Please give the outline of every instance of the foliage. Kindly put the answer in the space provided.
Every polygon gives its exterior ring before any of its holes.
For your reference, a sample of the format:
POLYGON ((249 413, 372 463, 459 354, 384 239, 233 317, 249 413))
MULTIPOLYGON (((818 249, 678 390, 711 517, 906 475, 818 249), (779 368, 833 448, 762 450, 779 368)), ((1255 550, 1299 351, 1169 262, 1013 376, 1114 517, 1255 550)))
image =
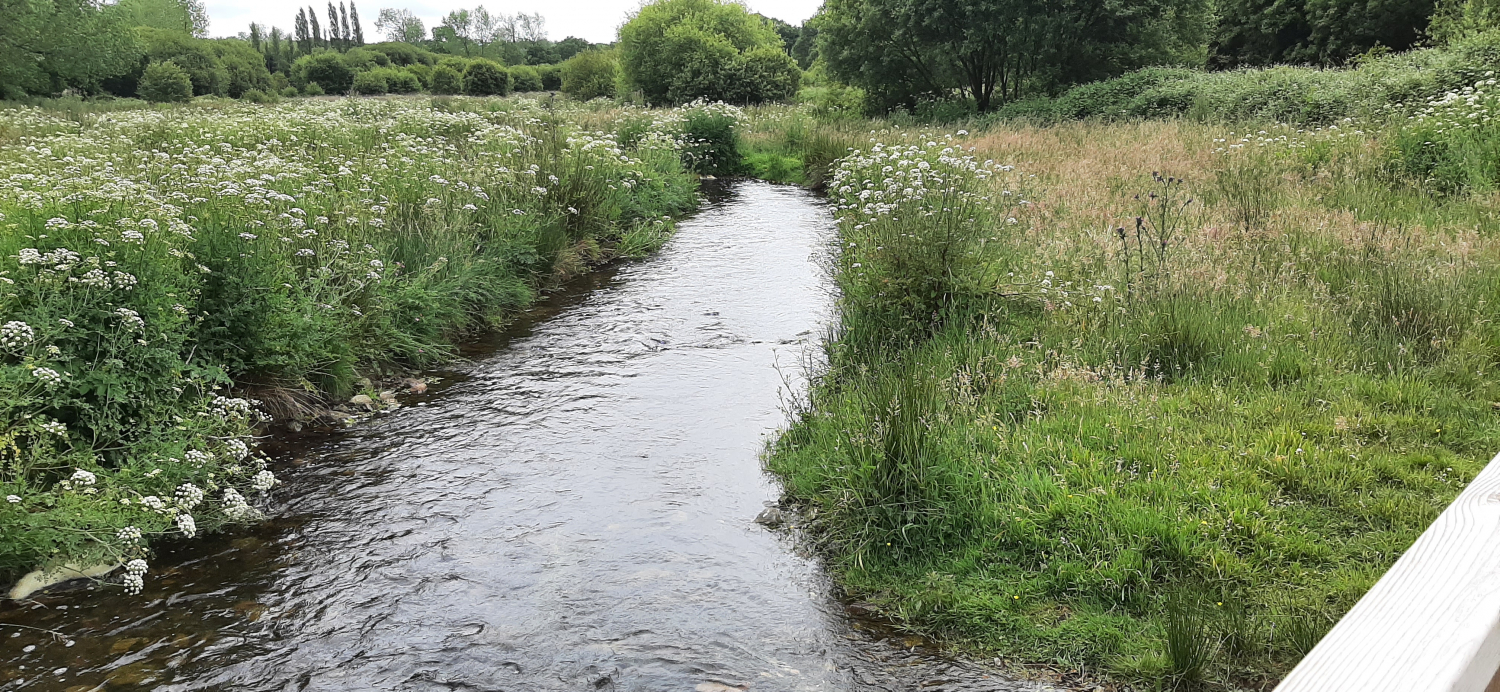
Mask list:
POLYGON ((560 86, 562 91, 579 100, 585 101, 614 95, 619 74, 619 66, 612 51, 590 50, 576 55, 562 64, 560 70, 561 81, 560 86))
POLYGON ((1500 3, 1495 0, 1439 0, 1428 29, 1429 35, 1441 44, 1500 29, 1500 3))
POLYGON ((450 95, 462 93, 463 85, 461 73, 449 66, 441 65, 433 70, 430 88, 433 94, 444 95, 450 95))
POLYGON ((1337 0, 1231 0, 1217 4, 1219 21, 1210 51, 1209 64, 1218 67, 1283 64, 1307 64, 1336 65, 1376 48, 1401 51, 1415 46, 1421 39, 1435 6, 1434 0, 1376 0, 1354 3, 1337 0))
POLYGON ((193 85, 190 76, 171 60, 160 62, 153 62, 146 69, 140 81, 139 95, 146 100, 153 102, 186 102, 193 97, 193 85))
POLYGON ((426 36, 426 31, 423 22, 410 11, 405 9, 384 8, 380 12, 375 22, 376 28, 381 31, 389 42, 420 43, 426 36))
POLYGON ((352 89, 354 93, 361 95, 385 95, 389 89, 385 76, 381 71, 371 70, 354 74, 352 82, 352 89))
POLYGON ((543 90, 552 91, 558 91, 562 90, 562 70, 561 65, 546 64, 536 66, 543 90))
POLYGON ((830 0, 812 24, 818 29, 818 53, 832 75, 869 93, 874 109, 913 108, 920 98, 945 99, 954 96, 973 100, 980 112, 987 112, 992 106, 1064 85, 1095 80, 1146 65, 1179 60, 1196 49, 1209 14, 1203 0, 1093 0, 1064 4, 1008 0, 1001 2, 978 2, 974 0, 830 0))
POLYGON ((998 112, 1004 119, 1021 117, 1047 122, 1063 119, 1090 118, 1189 117, 1205 120, 1230 121, 1249 119, 1315 125, 1331 124, 1345 118, 1385 119, 1393 110, 1405 110, 1474 83, 1500 67, 1500 34, 1488 33, 1457 40, 1444 47, 1417 50, 1368 59, 1351 68, 1329 69, 1282 67, 1213 72, 1175 68, 1148 68, 1110 80, 1075 87, 1054 99, 1036 99, 1010 104, 998 112))
POLYGON ((121 0, 113 5, 111 11, 119 14, 126 24, 133 27, 148 27, 200 38, 206 37, 208 28, 208 17, 203 3, 199 0, 121 0))
MULTIPOLYGON (((0 498, 0 580, 41 564, 144 558, 152 540, 209 531, 258 517, 258 498, 276 482, 249 447, 259 417, 251 401, 228 396, 226 387, 286 388, 349 397, 360 370, 429 366, 454 358, 456 340, 514 316, 560 268, 576 268, 576 247, 619 242, 638 253, 664 238, 670 225, 661 218, 693 207, 695 182, 684 172, 673 132, 658 127, 627 152, 571 123, 571 113, 534 104, 450 99, 439 107, 410 99, 305 101, 277 106, 227 104, 119 111, 98 120, 28 108, 0 110, 0 133, 20 132, 37 147, 0 147, 0 167, 22 174, 0 182, 0 350, 0 498), (100 162, 81 171, 71 168, 78 159, 100 162)), ((186 74, 177 71, 179 94, 187 94, 186 74)))
POLYGON ((374 44, 363 47, 367 50, 381 53, 386 55, 391 65, 404 66, 419 64, 426 65, 434 65, 437 57, 432 53, 426 50, 408 43, 393 42, 374 44))
POLYGON ((679 130, 683 145, 683 159, 688 168, 704 175, 726 176, 739 173, 741 167, 740 122, 743 117, 738 109, 719 103, 695 103, 685 107, 679 130))
POLYGON ((511 79, 509 72, 502 67, 490 61, 481 59, 475 61, 468 65, 464 72, 464 92, 470 95, 485 96, 504 96, 509 92, 511 79))
POLYGON ((299 82, 317 84, 323 93, 343 94, 349 91, 353 84, 355 73, 346 63, 341 55, 335 52, 326 51, 300 57, 292 66, 293 79, 299 82))
POLYGON ((516 66, 508 69, 514 90, 519 93, 541 91, 543 87, 541 75, 536 68, 528 66, 516 66))
POLYGON ((1500 114, 1500 82, 1493 75, 1474 84, 1432 99, 1410 117, 1394 127, 1388 137, 1396 170, 1421 182, 1424 186, 1443 194, 1477 191, 1484 192, 1500 189, 1500 121, 1495 120, 1500 114))
POLYGON ((620 64, 629 87, 640 91, 648 104, 683 103, 696 99, 723 100, 738 103, 754 103, 791 97, 796 91, 801 71, 785 52, 780 36, 760 17, 750 14, 742 5, 724 0, 662 0, 644 5, 620 29, 620 64))
POLYGON ((140 50, 136 37, 119 15, 91 0, 7 0, 0 4, 0 59, 0 98, 30 94, 50 95, 68 88, 96 89, 102 81, 131 67, 139 60, 140 50))

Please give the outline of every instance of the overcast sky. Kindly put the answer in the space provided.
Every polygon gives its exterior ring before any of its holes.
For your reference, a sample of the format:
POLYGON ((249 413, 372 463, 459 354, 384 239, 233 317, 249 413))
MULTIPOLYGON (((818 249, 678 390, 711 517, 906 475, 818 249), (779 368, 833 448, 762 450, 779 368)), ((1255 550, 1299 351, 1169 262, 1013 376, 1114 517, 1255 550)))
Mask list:
MULTIPOLYGON (((422 18, 430 31, 450 11, 483 5, 492 13, 540 13, 545 17, 549 38, 559 40, 568 36, 577 36, 593 42, 611 42, 615 39, 616 29, 628 12, 639 6, 639 0, 510 0, 506 2, 472 0, 357 0, 367 42, 380 41, 374 22, 382 7, 407 8, 422 18)), ((210 19, 210 37, 233 36, 248 30, 249 23, 256 22, 290 31, 298 7, 308 5, 304 0, 204 0, 210 19)), ((797 24, 812 16, 823 0, 745 0, 752 11, 797 24)), ((313 0, 312 4, 318 10, 321 23, 326 23, 327 0, 313 0)))

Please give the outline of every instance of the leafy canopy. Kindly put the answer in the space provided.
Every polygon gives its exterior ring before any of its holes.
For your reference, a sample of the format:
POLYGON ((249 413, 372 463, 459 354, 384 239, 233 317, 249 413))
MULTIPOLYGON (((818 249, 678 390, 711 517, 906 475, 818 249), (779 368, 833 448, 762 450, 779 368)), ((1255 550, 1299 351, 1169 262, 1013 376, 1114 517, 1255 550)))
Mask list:
POLYGON ((800 81, 800 71, 784 50, 782 36, 762 17, 749 13, 741 4, 724 0, 662 0, 642 6, 621 28, 619 35, 620 64, 629 87, 639 90, 650 104, 682 103, 700 98, 748 103, 791 97, 800 81))

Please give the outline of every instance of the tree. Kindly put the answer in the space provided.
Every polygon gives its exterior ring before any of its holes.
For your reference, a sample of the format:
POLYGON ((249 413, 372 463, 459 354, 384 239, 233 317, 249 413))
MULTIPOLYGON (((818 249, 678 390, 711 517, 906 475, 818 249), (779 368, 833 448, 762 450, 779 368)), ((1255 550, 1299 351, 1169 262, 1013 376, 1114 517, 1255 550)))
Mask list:
POLYGON ((586 101, 596 98, 613 96, 615 92, 619 68, 613 52, 595 49, 579 53, 561 64, 561 90, 577 99, 586 101))
POLYGON ((316 11, 312 6, 307 7, 307 19, 310 31, 312 44, 314 48, 319 47, 327 47, 322 34, 316 11))
POLYGON ((115 6, 115 11, 123 15, 131 26, 143 26, 157 29, 178 31, 200 38, 207 35, 208 18, 201 0, 121 0, 115 6))
POLYGON ((1379 45, 1392 50, 1405 50, 1417 44, 1435 13, 1436 0, 1366 0, 1360 3, 1341 0, 1222 0, 1216 8, 1220 17, 1210 48, 1210 64, 1216 67, 1286 63, 1338 65, 1379 45))
MULTIPOLYGON (((451 11, 443 20, 441 27, 448 29, 447 33, 460 42, 463 46, 465 56, 470 55, 470 47, 473 37, 473 19, 469 11, 465 9, 451 11)), ((435 39, 437 34, 435 29, 435 39)))
POLYGON ((816 27, 810 23, 805 23, 801 28, 797 39, 789 51, 790 55, 794 58, 800 67, 805 70, 811 67, 817 56, 816 44, 818 32, 816 27))
POLYGON ((864 88, 884 108, 913 105, 918 98, 970 97, 980 111, 1027 93, 1105 78, 1143 65, 1177 61, 1187 45, 1197 42, 1209 10, 1204 0, 862 0, 829 0, 813 23, 818 32, 818 52, 836 78, 864 88))
POLYGON ((339 12, 341 23, 341 38, 344 43, 346 50, 355 46, 354 39, 351 29, 346 4, 340 1, 339 12))
MULTIPOLYGON (((620 66, 630 87, 640 90, 649 104, 678 103, 700 98, 753 102, 761 100, 753 95, 763 93, 739 80, 744 79, 746 55, 764 48, 784 53, 782 38, 762 19, 749 13, 742 5, 726 0, 659 0, 641 7, 620 29, 620 66)), ((798 69, 791 60, 782 63, 794 71, 798 69)), ((771 64, 762 59, 757 70, 771 64)), ((788 81, 789 77, 776 80, 779 84, 788 81)))
POLYGON ((344 44, 342 35, 340 31, 339 17, 337 9, 331 0, 327 4, 327 14, 329 22, 328 27, 328 34, 329 44, 339 50, 347 50, 348 46, 344 44))
POLYGON ((186 102, 193 96, 193 85, 188 73, 171 61, 154 62, 147 66, 139 83, 138 92, 142 99, 153 102, 186 102))
POLYGON ((463 89, 462 76, 457 70, 445 65, 440 65, 434 69, 431 82, 431 91, 435 94, 448 95, 461 93, 463 89))
POLYGON ((124 14, 115 7, 105 7, 95 0, 0 0, 0 97, 15 93, 52 94, 69 87, 96 90, 104 80, 129 71, 138 65, 141 47, 124 14))
POLYGON ((305 54, 311 52, 311 35, 305 9, 300 9, 294 21, 294 31, 295 41, 299 51, 305 54))
POLYGON ((478 59, 471 63, 464 72, 464 92, 470 95, 481 96, 503 96, 508 93, 510 85, 510 76, 508 72, 495 63, 484 59, 478 59))
POLYGON ((356 46, 365 46, 365 41, 362 29, 362 25, 355 4, 351 0, 349 4, 350 14, 350 22, 352 25, 354 42, 356 46))
POLYGON ((386 40, 396 42, 419 43, 426 38, 426 31, 423 22, 408 10, 400 9, 384 8, 380 12, 375 24, 376 28, 383 32, 386 40))

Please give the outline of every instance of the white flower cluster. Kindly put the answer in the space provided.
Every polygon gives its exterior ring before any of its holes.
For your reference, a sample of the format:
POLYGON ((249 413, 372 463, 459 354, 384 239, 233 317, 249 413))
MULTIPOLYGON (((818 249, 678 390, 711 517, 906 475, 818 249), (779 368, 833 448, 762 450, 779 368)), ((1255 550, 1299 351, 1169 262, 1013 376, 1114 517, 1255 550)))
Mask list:
POLYGON ((185 513, 176 515, 175 522, 178 528, 186 537, 191 538, 196 535, 197 529, 195 522, 192 516, 185 513))
POLYGON ((241 460, 249 455, 249 448, 244 441, 237 439, 232 439, 226 442, 226 446, 228 450, 229 455, 236 460, 241 460))
POLYGON ((126 308, 117 308, 113 313, 121 319, 121 325, 128 329, 139 331, 144 329, 144 321, 136 311, 126 308))
POLYGON ((189 511, 196 507, 202 500, 204 496, 204 491, 191 483, 184 483, 177 488, 175 496, 177 506, 184 512, 189 511))
POLYGON ((53 435, 62 436, 67 434, 67 428, 64 423, 57 421, 47 421, 40 424, 43 431, 53 435))
POLYGON ((252 489, 259 492, 264 492, 270 490, 279 482, 272 471, 266 470, 261 470, 252 478, 251 485, 252 489))
POLYGON ((144 583, 143 578, 148 568, 146 561, 138 558, 128 562, 125 569, 126 573, 123 579, 123 583, 127 594, 132 595, 137 595, 142 591, 144 583))
POLYGON ((184 460, 188 463, 192 464, 195 468, 201 468, 207 463, 212 461, 213 457, 211 453, 198 450, 189 450, 184 453, 184 460))
POLYGON ((117 531, 117 537, 123 542, 133 545, 139 543, 142 537, 142 532, 138 527, 132 526, 127 526, 117 531))
POLYGON ((32 327, 23 321, 7 321, 0 329, 0 348, 17 351, 31 344, 35 339, 35 333, 32 327))
POLYGON ((62 374, 57 371, 50 368, 40 367, 32 369, 32 375, 42 383, 46 388, 51 389, 61 384, 64 378, 62 374))
POLYGON ((222 509, 226 517, 232 521, 252 521, 260 518, 260 513, 248 504, 243 495, 233 488, 226 488, 222 496, 222 509))
POLYGON ((86 470, 78 469, 72 475, 69 479, 73 485, 82 487, 93 486, 97 482, 97 478, 95 474, 86 470))

